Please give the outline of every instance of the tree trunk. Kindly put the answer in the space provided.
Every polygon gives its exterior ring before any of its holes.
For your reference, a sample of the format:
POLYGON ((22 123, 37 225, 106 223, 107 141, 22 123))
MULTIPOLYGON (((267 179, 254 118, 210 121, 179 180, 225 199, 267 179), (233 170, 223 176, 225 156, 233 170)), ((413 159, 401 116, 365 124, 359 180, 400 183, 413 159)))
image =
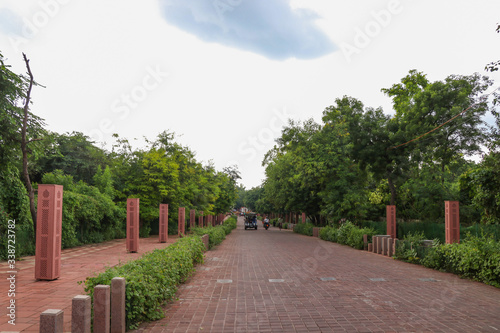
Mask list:
POLYGON ((33 222, 35 240, 36 240, 37 218, 37 213, 35 208, 34 197, 34 191, 30 179, 28 169, 28 157, 27 146, 28 142, 26 137, 27 135, 28 109, 29 111, 30 96, 33 84, 33 76, 29 65, 29 61, 23 52, 23 57, 26 64, 27 70, 30 78, 28 90, 26 94, 26 98, 23 112, 24 110, 23 124, 21 134, 22 134, 21 143, 21 149, 23 158, 22 165, 22 172, 24 180, 28 193, 30 208, 31 215, 33 222))
POLYGON ((388 182, 391 193, 391 196, 390 205, 395 205, 396 201, 396 189, 391 177, 391 175, 392 174, 388 173, 388 182))

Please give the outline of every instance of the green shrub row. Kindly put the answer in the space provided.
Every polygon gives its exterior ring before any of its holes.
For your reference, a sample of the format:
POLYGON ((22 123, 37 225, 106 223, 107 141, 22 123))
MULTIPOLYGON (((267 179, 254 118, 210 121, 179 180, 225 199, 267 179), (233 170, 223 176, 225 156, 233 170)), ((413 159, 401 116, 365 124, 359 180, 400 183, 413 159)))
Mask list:
POLYGON ((213 227, 211 226, 201 228, 197 227, 193 228, 192 231, 195 235, 202 236, 205 234, 209 234, 209 249, 210 249, 219 244, 224 240, 226 235, 230 233, 232 230, 236 228, 236 222, 237 220, 235 216, 233 216, 228 219, 221 225, 213 227))
POLYGON ((295 225, 293 231, 297 233, 309 236, 312 236, 313 234, 313 229, 314 225, 311 223, 299 223, 295 225))
POLYGON ((363 249, 363 235, 368 234, 368 241, 370 241, 372 236, 376 234, 375 230, 368 228, 359 228, 349 221, 347 221, 341 225, 338 229, 334 227, 330 226, 325 227, 321 229, 319 235, 321 239, 341 244, 350 246, 357 249, 363 249))
POLYGON ((164 317, 162 305, 173 299, 177 290, 177 285, 183 282, 190 276, 194 269, 194 264, 203 263, 204 244, 199 236, 181 238, 175 243, 163 249, 157 249, 144 255, 140 259, 108 269, 104 272, 80 282, 85 284, 85 290, 92 298, 95 285, 110 285, 113 277, 124 277, 126 281, 126 324, 128 329, 136 329, 140 323, 160 319, 164 317))
POLYGON ((494 236, 476 236, 468 235, 462 243, 446 244, 437 244, 428 251, 423 259, 421 259, 421 264, 427 267, 449 272, 494 286, 500 289, 500 242, 495 241, 494 236))

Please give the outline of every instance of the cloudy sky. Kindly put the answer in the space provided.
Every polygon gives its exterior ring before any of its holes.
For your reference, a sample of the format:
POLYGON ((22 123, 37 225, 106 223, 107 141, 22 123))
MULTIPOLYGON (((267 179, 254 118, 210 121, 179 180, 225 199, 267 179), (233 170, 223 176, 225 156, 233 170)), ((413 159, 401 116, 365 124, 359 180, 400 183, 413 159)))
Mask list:
MULTIPOLYGON (((423 71, 432 80, 440 80, 451 74, 484 73, 485 64, 500 59, 500 35, 494 31, 500 19, 500 0, 463 1, 395 0, 188 0, 22 0, 0 0, 0 51, 16 73, 25 73, 21 52, 27 53, 36 80, 45 86, 34 90, 32 111, 46 120, 48 129, 61 133, 80 131, 109 148, 113 132, 127 138, 137 147, 143 146, 143 137, 153 138, 164 130, 175 131, 179 141, 196 152, 197 159, 207 164, 211 159, 218 169, 237 164, 242 176, 241 183, 248 188, 259 185, 264 176, 262 158, 289 118, 304 120, 311 117, 319 121, 323 110, 337 98, 348 95, 358 98, 367 106, 383 107, 386 113, 392 113, 390 100, 379 91, 397 82, 412 69, 423 71)), ((491 77, 500 83, 500 74, 496 71, 491 77)))

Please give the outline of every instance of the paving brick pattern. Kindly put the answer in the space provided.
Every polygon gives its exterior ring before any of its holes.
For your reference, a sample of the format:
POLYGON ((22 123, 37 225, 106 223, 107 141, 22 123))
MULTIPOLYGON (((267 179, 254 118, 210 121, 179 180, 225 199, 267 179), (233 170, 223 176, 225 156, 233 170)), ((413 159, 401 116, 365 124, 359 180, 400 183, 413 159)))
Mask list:
POLYGON ((40 314, 47 309, 59 309, 64 310, 64 332, 71 332, 71 307, 73 297, 80 294, 85 294, 83 285, 76 283, 103 271, 107 268, 124 262, 141 257, 143 254, 156 248, 163 248, 175 242, 178 238, 170 236, 167 243, 159 243, 158 236, 140 240, 139 253, 127 253, 125 239, 68 249, 62 251, 61 277, 53 281, 36 281, 34 272, 35 266, 35 257, 26 257, 17 262, 16 268, 17 272, 16 281, 16 326, 8 324, 7 309, 6 307, 10 299, 8 295, 9 285, 6 279, 9 270, 7 262, 0 262, 0 269, 2 273, 0 281, 0 332, 39 332, 39 324, 40 314))
POLYGON ((244 231, 241 217, 238 223, 238 229, 233 231, 220 246, 206 253, 205 263, 197 268, 197 272, 178 291, 179 300, 165 307, 166 318, 140 327, 137 332, 368 332, 500 332, 500 290, 480 283, 461 279, 453 275, 394 260, 390 258, 282 230, 275 228, 244 231))

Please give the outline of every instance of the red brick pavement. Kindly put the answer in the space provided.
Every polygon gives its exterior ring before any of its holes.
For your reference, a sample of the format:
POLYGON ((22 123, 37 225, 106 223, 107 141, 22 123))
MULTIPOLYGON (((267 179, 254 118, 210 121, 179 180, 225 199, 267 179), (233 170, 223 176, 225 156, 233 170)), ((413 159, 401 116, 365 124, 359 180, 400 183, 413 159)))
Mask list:
POLYGON ((179 300, 166 307, 166 318, 143 326, 137 332, 388 332, 500 332, 500 290, 480 283, 464 280, 453 275, 398 261, 385 257, 275 228, 252 230, 243 230, 241 217, 238 228, 217 248, 206 253, 205 263, 197 268, 197 272, 187 283, 180 287, 178 294, 179 300))
POLYGON ((71 303, 74 296, 84 294, 84 286, 77 283, 87 277, 103 271, 107 268, 133 259, 137 259, 145 253, 156 248, 163 248, 176 241, 177 237, 169 236, 168 243, 159 243, 157 236, 145 239, 140 238, 139 253, 127 253, 124 239, 93 245, 64 250, 62 252, 61 277, 53 281, 36 281, 34 276, 35 257, 26 257, 16 263, 16 275, 15 292, 16 316, 15 326, 8 324, 7 306, 10 299, 8 295, 9 287, 8 276, 5 272, 10 271, 6 262, 0 262, 0 270, 2 274, 0 281, 0 332, 39 332, 39 314, 47 309, 64 309, 64 332, 71 332, 71 303))

